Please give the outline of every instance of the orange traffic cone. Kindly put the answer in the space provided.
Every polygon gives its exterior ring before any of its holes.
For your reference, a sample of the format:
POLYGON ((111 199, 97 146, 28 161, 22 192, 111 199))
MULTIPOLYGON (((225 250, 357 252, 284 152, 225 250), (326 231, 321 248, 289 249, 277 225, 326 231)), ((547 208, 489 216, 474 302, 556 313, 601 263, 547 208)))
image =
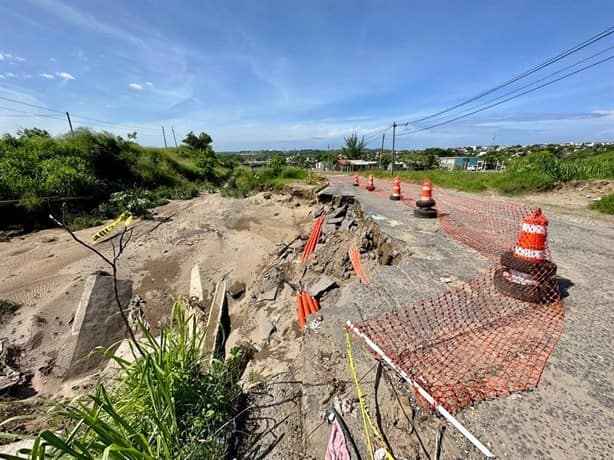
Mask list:
POLYGON ((531 262, 540 262, 544 260, 546 247, 548 219, 542 213, 540 208, 537 208, 533 214, 525 218, 519 236, 519 238, 514 250, 514 256, 531 262))
POLYGON ((359 177, 357 173, 355 173, 354 176, 354 181, 353 185, 355 186, 359 186, 359 177))
POLYGON ((421 195, 420 199, 415 202, 417 207, 414 211, 414 216, 421 218, 437 218, 437 211, 434 207, 436 202, 432 198, 432 183, 429 179, 425 179, 423 186, 421 195))
POLYGON ((375 190, 374 181, 373 175, 370 175, 368 181, 368 183, 366 187, 366 190, 370 191, 374 191, 375 190))
POLYGON ((536 303, 546 301, 550 302, 559 299, 558 284, 556 280, 556 273, 557 267, 553 262, 546 260, 548 220, 538 207, 533 214, 525 218, 514 251, 509 251, 502 254, 500 259, 502 267, 495 271, 494 284, 501 292, 520 300, 536 303))
POLYGON ((400 180, 398 176, 394 178, 393 187, 393 191, 391 195, 390 194, 390 199, 396 201, 401 199, 401 191, 400 180))

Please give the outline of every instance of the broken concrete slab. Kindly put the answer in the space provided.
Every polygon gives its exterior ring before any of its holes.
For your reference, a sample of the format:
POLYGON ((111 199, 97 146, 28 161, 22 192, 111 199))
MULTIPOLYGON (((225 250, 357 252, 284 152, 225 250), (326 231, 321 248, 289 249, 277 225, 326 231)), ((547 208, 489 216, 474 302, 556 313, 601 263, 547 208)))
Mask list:
POLYGON ((337 230, 337 226, 334 224, 324 224, 322 227, 322 233, 326 235, 334 234, 337 230))
POLYGON ((348 231, 354 223, 354 219, 348 218, 346 218, 342 223, 339 229, 342 231, 348 231))
POLYGON ((223 280, 217 283, 206 326, 206 335, 202 350, 210 355, 209 366, 213 359, 225 359, 225 339, 229 336, 230 322, 226 298, 226 282, 223 280))
POLYGON ((257 344, 263 344, 268 342, 271 334, 275 331, 276 327, 269 318, 265 309, 261 308, 256 313, 254 318, 256 323, 256 333, 254 339, 257 344))
POLYGON ((325 292, 337 286, 337 284, 335 280, 326 275, 322 275, 310 286, 309 290, 310 294, 314 297, 318 297, 325 292))
POLYGON ((199 300, 197 301, 203 302, 203 291, 200 273, 200 269, 198 264, 193 266, 190 275, 190 279, 189 294, 190 298, 195 298, 199 300))
POLYGON ((329 224, 333 224, 337 225, 342 223, 344 219, 344 217, 338 217, 334 218, 331 218, 327 219, 327 223, 329 224))
POLYGON ((278 288, 277 286, 274 286, 269 289, 260 294, 260 295, 257 300, 257 302, 266 301, 272 301, 276 299, 278 288))
POLYGON ((331 214, 331 218, 336 218, 343 217, 346 215, 348 207, 347 204, 339 208, 333 213, 331 214))
MULTIPOLYGON (((107 348, 125 338, 126 328, 115 300, 112 276, 103 273, 90 276, 86 279, 82 296, 74 318, 72 331, 66 341, 64 349, 68 350, 67 356, 58 367, 64 369, 64 377, 75 377, 95 368, 107 359, 100 353, 90 353, 97 347, 107 348)), ((117 280, 117 288, 121 307, 126 309, 132 296, 132 281, 126 280, 117 280)))

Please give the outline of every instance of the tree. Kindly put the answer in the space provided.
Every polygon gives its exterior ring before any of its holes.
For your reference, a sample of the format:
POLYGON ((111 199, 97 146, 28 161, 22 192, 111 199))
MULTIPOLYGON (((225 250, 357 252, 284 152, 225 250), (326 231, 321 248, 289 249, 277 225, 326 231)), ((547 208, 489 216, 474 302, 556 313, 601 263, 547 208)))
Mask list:
POLYGON ((357 133, 353 133, 348 137, 344 138, 346 145, 342 149, 342 154, 350 159, 357 159, 364 155, 366 144, 364 140, 364 135, 359 142, 357 133))
POLYGON ((189 132, 186 136, 182 142, 187 145, 193 149, 198 150, 203 150, 203 151, 207 150, 212 142, 212 138, 206 133, 202 131, 197 137, 193 132, 189 132))
POLYGON ((135 130, 134 132, 128 133, 127 136, 128 140, 131 141, 136 141, 137 137, 137 133, 135 130))
POLYGON ((269 166, 273 172, 274 177, 275 176, 279 176, 281 174, 282 168, 286 165, 286 161, 285 158, 280 155, 274 155, 270 158, 269 162, 269 166))
POLYGON ((17 132, 18 136, 22 138, 28 138, 39 137, 52 138, 49 132, 43 129, 38 128, 34 127, 35 128, 31 128, 19 129, 17 132))

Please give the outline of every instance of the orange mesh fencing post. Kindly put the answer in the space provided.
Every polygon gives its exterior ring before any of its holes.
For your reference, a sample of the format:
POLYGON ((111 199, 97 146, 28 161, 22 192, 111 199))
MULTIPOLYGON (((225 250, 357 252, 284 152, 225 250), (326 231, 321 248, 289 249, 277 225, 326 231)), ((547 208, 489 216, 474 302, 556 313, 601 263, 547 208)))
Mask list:
POLYGON ((557 265, 547 259, 547 231, 548 221, 538 207, 533 213, 524 219, 518 239, 513 251, 504 252, 499 260, 502 266, 495 271, 493 281, 499 291, 517 299, 535 303, 556 301, 559 297, 558 284, 556 280, 557 265))
POLYGON ((401 199, 401 186, 400 179, 398 176, 394 178, 392 195, 391 193, 390 198, 390 200, 394 200, 397 201, 401 199))
POLYGON ((414 211, 414 216, 420 218, 437 218, 437 210, 433 207, 435 206, 435 202, 432 197, 432 183, 429 179, 425 179, 424 184, 423 182, 421 197, 416 203, 417 208, 414 211))
POLYGON ((368 183, 366 187, 366 190, 370 191, 374 191, 375 190, 374 181, 373 175, 370 175, 368 179, 368 183))
POLYGON ((353 185, 355 186, 359 186, 359 178, 358 173, 355 173, 354 176, 354 180, 353 185))

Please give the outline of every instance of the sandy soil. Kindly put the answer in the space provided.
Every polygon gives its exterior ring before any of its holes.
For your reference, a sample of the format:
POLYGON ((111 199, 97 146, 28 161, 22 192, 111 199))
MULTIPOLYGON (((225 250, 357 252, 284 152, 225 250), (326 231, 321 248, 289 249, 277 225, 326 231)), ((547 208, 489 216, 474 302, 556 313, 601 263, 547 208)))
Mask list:
MULTIPOLYGON (((247 283, 249 295, 256 276, 279 249, 276 243, 289 242, 309 230, 312 220, 306 216, 311 209, 306 201, 276 194, 267 199, 261 194, 244 200, 228 199, 215 195, 207 195, 188 201, 176 201, 156 209, 154 220, 138 220, 135 226, 134 236, 120 262, 120 278, 133 280, 133 295, 140 295, 146 302, 144 309, 148 320, 154 326, 168 313, 174 297, 188 294, 189 272, 194 264, 199 264, 205 296, 211 295, 217 282, 224 277, 229 283, 236 281, 247 283)), ((22 305, 15 317, 0 325, 0 336, 21 351, 19 362, 21 370, 33 374, 32 389, 40 395, 69 395, 84 388, 81 382, 64 382, 61 370, 54 365, 61 359, 63 340, 70 331, 85 279, 95 271, 108 269, 100 259, 74 242, 66 232, 60 229, 49 229, 0 243, 0 299, 9 299, 22 305)), ((230 316, 241 315, 240 321, 248 331, 254 328, 253 318, 236 312, 231 308, 230 316)), ((82 239, 89 240, 95 230, 86 229, 77 233, 82 239)), ((104 254, 111 251, 109 243, 98 245, 104 254)), ((288 325, 278 324, 280 328, 290 328, 290 321, 287 317, 288 325)))

